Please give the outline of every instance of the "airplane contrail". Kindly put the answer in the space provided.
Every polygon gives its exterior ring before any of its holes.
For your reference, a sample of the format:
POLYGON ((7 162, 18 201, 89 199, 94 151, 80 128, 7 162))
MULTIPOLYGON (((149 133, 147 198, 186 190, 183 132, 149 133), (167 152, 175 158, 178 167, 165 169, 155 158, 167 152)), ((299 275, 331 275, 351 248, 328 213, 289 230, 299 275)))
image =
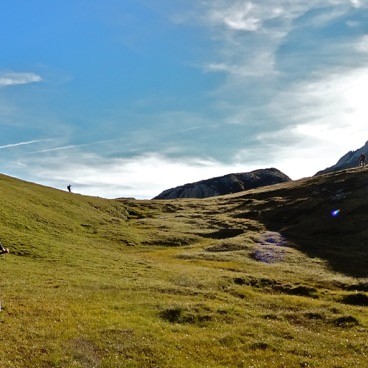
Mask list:
POLYGON ((9 144, 1 146, 0 145, 0 149, 2 149, 14 147, 36 143, 48 141, 52 141, 52 139, 40 139, 42 140, 38 140, 26 141, 17 143, 9 144))

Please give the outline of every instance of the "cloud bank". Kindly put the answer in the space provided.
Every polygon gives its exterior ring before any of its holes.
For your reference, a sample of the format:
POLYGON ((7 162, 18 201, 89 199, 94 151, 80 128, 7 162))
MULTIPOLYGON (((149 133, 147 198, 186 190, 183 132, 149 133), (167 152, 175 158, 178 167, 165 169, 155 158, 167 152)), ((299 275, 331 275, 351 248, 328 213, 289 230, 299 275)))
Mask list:
POLYGON ((55 152, 46 156, 42 155, 32 155, 31 157, 18 159, 16 167, 12 167, 13 171, 17 169, 33 181, 64 190, 68 184, 71 184, 74 192, 89 195, 99 196, 107 198, 130 197, 141 199, 148 199, 152 198, 170 187, 180 186, 184 183, 197 181, 205 178, 228 174, 229 170, 240 171, 240 165, 227 166, 216 161, 191 158, 177 160, 156 153, 146 154, 142 156, 134 156, 130 158, 105 158, 90 152, 84 152, 75 150, 55 152))

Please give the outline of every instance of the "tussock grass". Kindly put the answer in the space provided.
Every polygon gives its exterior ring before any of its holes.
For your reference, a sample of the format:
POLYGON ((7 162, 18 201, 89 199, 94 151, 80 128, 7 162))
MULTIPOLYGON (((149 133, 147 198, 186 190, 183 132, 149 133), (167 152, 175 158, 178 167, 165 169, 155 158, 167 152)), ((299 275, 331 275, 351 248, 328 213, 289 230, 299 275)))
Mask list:
POLYGON ((0 368, 121 367, 141 368, 226 367, 365 367, 368 361, 367 272, 366 257, 367 231, 355 225, 361 218, 367 192, 361 182, 367 179, 366 171, 351 171, 222 197, 200 200, 140 201, 129 199, 109 200, 71 194, 0 175, 1 207, 0 239, 12 252, 0 257, 1 280, 0 297, 2 308, 0 315, 0 368), (336 224, 324 212, 328 207, 350 208, 349 218, 336 224), (336 183, 347 189, 345 196, 336 183))

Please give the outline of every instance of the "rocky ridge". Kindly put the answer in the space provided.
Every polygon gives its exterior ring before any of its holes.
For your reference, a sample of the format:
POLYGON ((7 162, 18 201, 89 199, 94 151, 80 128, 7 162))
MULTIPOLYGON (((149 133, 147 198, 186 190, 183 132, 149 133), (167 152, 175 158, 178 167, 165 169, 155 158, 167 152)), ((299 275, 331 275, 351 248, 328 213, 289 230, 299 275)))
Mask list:
POLYGON ((315 176, 337 171, 346 169, 356 167, 359 165, 359 157, 363 152, 366 156, 368 160, 368 141, 367 141, 364 146, 354 151, 350 151, 341 157, 336 164, 323 170, 319 171, 315 174, 315 176))
POLYGON ((235 173, 187 184, 166 190, 154 198, 155 199, 197 198, 206 198, 221 195, 235 193, 260 187, 286 182, 292 180, 286 175, 275 168, 267 168, 245 173, 235 173))

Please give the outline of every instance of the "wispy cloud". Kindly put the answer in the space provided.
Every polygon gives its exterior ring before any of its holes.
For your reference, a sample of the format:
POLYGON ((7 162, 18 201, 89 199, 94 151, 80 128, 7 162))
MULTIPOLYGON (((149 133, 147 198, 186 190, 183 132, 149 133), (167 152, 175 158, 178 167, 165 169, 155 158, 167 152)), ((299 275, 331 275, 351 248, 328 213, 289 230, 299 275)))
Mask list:
POLYGON ((15 147, 27 145, 44 142, 52 141, 54 139, 42 139, 38 140, 34 140, 21 142, 4 145, 0 146, 0 149, 12 148, 15 147))
POLYGON ((354 8, 368 8, 368 2, 356 0, 325 0, 297 1, 281 0, 276 2, 272 0, 253 1, 235 0, 213 0, 203 2, 203 14, 199 21, 208 28, 212 38, 217 45, 217 60, 212 60, 203 65, 204 71, 225 72, 241 76, 265 76, 274 74, 278 72, 276 59, 280 48, 292 33, 298 28, 298 24, 303 27, 322 27, 347 14, 354 8))
POLYGON ((71 145, 62 146, 49 148, 44 149, 34 152, 35 153, 43 153, 57 151, 68 150, 72 149, 76 149, 80 147, 85 147, 100 144, 105 143, 112 142, 115 140, 113 139, 109 140, 104 140, 86 143, 71 145))
POLYGON ((280 17, 283 13, 283 7, 267 1, 260 2, 244 1, 234 0, 236 1, 222 1, 216 0, 208 4, 208 11, 205 19, 211 24, 215 26, 218 25, 223 26, 234 31, 244 31, 253 32, 260 31, 265 21, 268 20, 280 17))
POLYGON ((41 76, 37 75, 36 73, 30 72, 0 72, 0 87, 6 87, 10 86, 27 84, 32 83, 37 83, 42 81, 42 80, 41 76))

